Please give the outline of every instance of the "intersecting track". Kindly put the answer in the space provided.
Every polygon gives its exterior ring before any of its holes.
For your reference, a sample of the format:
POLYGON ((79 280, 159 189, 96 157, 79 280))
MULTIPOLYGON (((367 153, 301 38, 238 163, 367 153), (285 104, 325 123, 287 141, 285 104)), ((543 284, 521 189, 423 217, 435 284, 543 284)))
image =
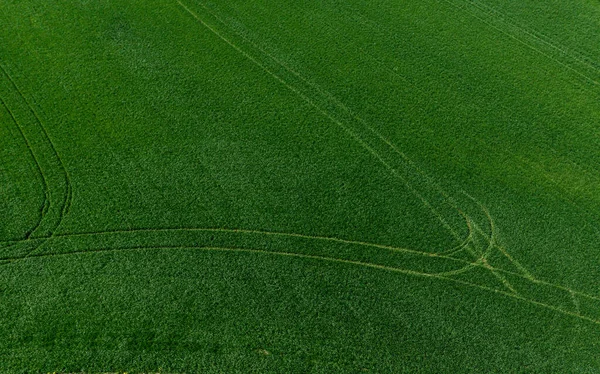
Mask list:
POLYGON ((47 132, 35 111, 4 68, 0 67, 22 103, 26 104, 34 125, 26 127, 19 123, 25 120, 11 114, 21 132, 44 183, 46 200, 39 223, 24 240, 0 243, 17 246, 30 244, 31 248, 25 254, 0 256, 0 262, 10 264, 37 259, 108 252, 171 249, 242 252, 260 255, 274 255, 363 267, 434 279, 476 288, 548 309, 600 325, 600 298, 556 284, 537 279, 502 247, 497 238, 497 229, 489 212, 482 204, 464 192, 453 198, 401 151, 338 99, 242 35, 227 35, 228 25, 204 4, 198 4, 212 21, 204 19, 180 1, 176 1, 180 7, 216 36, 308 103, 325 117, 345 131, 375 158, 423 204, 457 242, 456 246, 437 253, 332 237, 255 230, 222 228, 156 228, 57 234, 56 230, 69 210, 71 187, 69 176, 47 132), (62 202, 53 201, 57 191, 51 185, 49 173, 58 171, 61 176, 62 202), (30 138, 34 133, 30 127, 41 133, 41 139, 32 144, 30 138), (46 157, 54 161, 54 169, 48 167, 39 160, 46 157), (506 261, 502 267, 494 265, 493 255, 506 261), (54 219, 47 218, 52 208, 57 213, 54 219), (47 152, 36 149, 43 143, 47 152), (464 222, 466 230, 459 228, 464 222))
MULTIPOLYGON (((600 298, 565 287, 536 279, 521 273, 496 268, 495 271, 509 277, 524 290, 531 287, 534 291, 524 294, 511 291, 477 278, 462 279, 439 273, 390 265, 380 258, 380 262, 373 262, 352 258, 352 254, 361 253, 355 250, 345 251, 346 257, 332 257, 331 244, 346 246, 370 246, 378 250, 386 250, 396 255, 400 253, 407 255, 401 262, 408 265, 410 257, 421 257, 428 260, 421 265, 431 270, 431 260, 446 261, 464 265, 485 272, 490 271, 490 266, 438 254, 327 237, 316 237, 299 234, 250 230, 220 229, 147 229, 92 233, 64 234, 50 238, 52 251, 39 251, 31 256, 13 260, 30 261, 46 258, 57 258, 76 255, 80 256, 111 252, 183 249, 205 251, 222 251, 291 257, 306 260, 316 260, 394 272, 411 276, 423 277, 475 288, 537 306, 600 325, 600 321, 597 314, 600 310, 600 298), (265 236, 275 240, 263 241, 261 248, 247 246, 243 238, 265 236), (574 305, 570 306, 550 298, 539 297, 541 292, 547 294, 549 290, 574 305), (60 240, 66 238, 88 238, 87 244, 60 240), (289 248, 293 247, 295 251, 272 249, 280 245, 289 248), (324 247, 319 250, 314 242, 323 242, 324 247), (290 239, 299 240, 293 246, 290 242, 280 239, 290 239), (185 244, 185 242, 199 242, 204 240, 206 244, 185 244), (230 245, 220 244, 228 241, 235 243, 230 245), (582 309, 581 304, 587 305, 586 310, 582 309), (144 237, 135 234, 151 234, 144 237), (229 237, 218 237, 219 233, 229 237), (139 244, 145 241, 153 244, 139 244), (313 242, 306 245, 305 240, 313 242)), ((343 251, 337 251, 338 256, 343 251)))
MULTIPOLYGON (((391 175, 397 177, 433 214, 455 239, 459 238, 457 231, 449 222, 449 215, 463 216, 470 230, 474 229, 483 235, 481 227, 465 213, 461 206, 399 149, 372 127, 364 120, 331 94, 306 78, 279 59, 266 51, 257 44, 238 34, 238 43, 233 42, 231 37, 225 37, 219 26, 227 28, 227 24, 213 11, 202 4, 198 5, 215 20, 216 24, 209 24, 182 2, 178 1, 179 5, 213 33, 303 99, 331 121, 342 128, 387 168, 391 175), (243 50, 241 45, 245 45, 256 53, 243 50)), ((492 231, 483 250, 477 245, 463 247, 479 262, 487 265, 487 259, 494 247, 493 221, 483 206, 479 204, 478 209, 485 211, 487 219, 492 227, 492 231)), ((515 291, 507 280, 489 267, 492 272, 511 292, 515 291)))
MULTIPOLYGON (((524 165, 516 164, 516 166, 523 169, 525 173, 530 173, 532 170, 525 169, 523 165, 532 168, 543 175, 557 189, 564 192, 558 195, 559 198, 571 205, 585 216, 591 227, 598 237, 600 237, 600 224, 587 209, 583 207, 572 199, 568 197, 569 193, 543 169, 541 165, 537 164, 533 161, 509 151, 503 151, 524 165)), ((411 85, 411 88, 420 92, 426 95, 425 91, 420 85, 416 84, 387 64, 374 56, 360 47, 356 47, 358 52, 362 55, 370 59, 384 69, 391 75, 400 79, 405 83, 411 85)), ((600 68, 597 68, 592 59, 582 54, 578 57, 569 53, 574 50, 558 45, 550 38, 543 36, 542 42, 562 53, 566 56, 570 56, 574 59, 586 65, 600 75, 600 68)), ((473 1, 463 0, 463 1, 473 5, 490 8, 488 13, 496 14, 503 19, 510 19, 509 17, 488 6, 473 1)), ((514 27, 533 38, 540 34, 534 30, 529 29, 515 23, 514 27)), ((594 177, 596 170, 589 170, 578 164, 573 163, 576 167, 594 177)), ((429 105, 439 107, 448 112, 450 109, 441 102, 435 101, 429 105)), ((336 29, 328 23, 329 32, 336 33, 342 37, 336 29)), ((374 23, 378 30, 385 33, 387 31, 378 24, 374 23)), ((422 173, 424 178, 429 178, 426 174, 422 173)), ((476 107, 479 108, 478 104, 470 103, 476 107)), ((392 143, 390 146, 396 148, 392 143)))
POLYGON ((1 253, 13 252, 22 253, 32 253, 44 242, 32 240, 38 238, 50 238, 59 227, 64 216, 68 213, 71 197, 71 182, 67 171, 42 121, 23 93, 5 67, 0 63, 1 75, 7 83, 3 88, 0 102, 8 112, 23 141, 34 164, 36 172, 42 182, 43 200, 35 225, 26 232, 24 240, 2 243, 5 245, 0 248, 1 253))
POLYGON ((599 324, 600 298, 537 279, 512 257, 497 241, 496 228, 492 217, 484 206, 465 193, 461 193, 459 198, 450 196, 401 151, 335 97, 307 79, 259 46, 239 35, 237 44, 221 30, 228 25, 209 9, 199 4, 214 20, 210 24, 178 0, 180 6, 214 34, 312 106, 324 116, 343 129, 380 162, 414 194, 457 242, 457 246, 438 253, 419 251, 391 246, 331 237, 253 230, 218 228, 156 228, 59 234, 54 233, 67 211, 70 197, 70 181, 67 173, 39 118, 6 72, 5 74, 28 107, 48 140, 64 174, 65 182, 64 199, 58 221, 45 235, 36 235, 10 244, 34 243, 34 250, 20 256, 5 256, 0 259, 6 264, 42 258, 116 251, 186 248, 201 250, 245 252, 266 255, 274 255, 332 262, 396 272, 408 275, 432 278, 481 289, 549 309, 584 320, 599 324), (502 255, 512 270, 492 265, 491 255, 502 255), (466 223, 467 235, 463 239, 457 226, 462 219, 466 223), (466 274, 470 277, 466 280, 461 278, 466 274), (563 304, 564 295, 569 302, 563 304))

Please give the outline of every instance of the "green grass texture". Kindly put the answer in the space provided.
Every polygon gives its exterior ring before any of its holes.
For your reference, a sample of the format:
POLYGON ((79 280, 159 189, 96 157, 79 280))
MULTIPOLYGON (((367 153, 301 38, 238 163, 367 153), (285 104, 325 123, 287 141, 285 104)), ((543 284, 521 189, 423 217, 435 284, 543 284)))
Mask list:
POLYGON ((597 1, 418 0, 1 0, 0 9, 0 373, 522 373, 599 373, 600 367, 600 5, 597 1))

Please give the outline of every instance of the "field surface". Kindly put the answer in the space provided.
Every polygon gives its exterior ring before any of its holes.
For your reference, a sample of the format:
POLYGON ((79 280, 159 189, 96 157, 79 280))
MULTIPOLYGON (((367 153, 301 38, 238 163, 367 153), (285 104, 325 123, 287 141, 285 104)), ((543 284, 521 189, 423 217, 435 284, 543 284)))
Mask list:
POLYGON ((121 372, 284 373, 517 372, 600 373, 600 4, 594 0, 343 0, 0 0, 0 372, 121 372))

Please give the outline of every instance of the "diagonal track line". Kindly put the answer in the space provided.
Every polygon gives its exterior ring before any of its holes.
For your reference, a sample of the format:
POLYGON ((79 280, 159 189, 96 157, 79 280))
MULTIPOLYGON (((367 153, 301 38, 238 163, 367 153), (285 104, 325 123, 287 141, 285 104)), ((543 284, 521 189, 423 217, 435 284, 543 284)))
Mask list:
MULTIPOLYGON (((383 165, 387 168, 390 173, 401 180, 411 193, 417 197, 437 218, 444 227, 452 234, 454 238, 460 241, 460 237, 456 232, 433 206, 393 167, 355 132, 346 125, 336 118, 328 111, 321 108, 315 101, 300 90, 289 83, 267 66, 243 50, 213 27, 205 22, 201 17, 180 1, 176 0, 178 4, 201 24, 216 36, 259 67, 301 98, 323 115, 345 131, 383 165)), ((278 65, 304 82, 312 87, 317 89, 345 111, 356 118, 356 115, 352 112, 342 103, 329 93, 324 91, 319 87, 310 82, 279 60, 250 41, 244 39, 266 55, 278 65)), ((357 119, 361 122, 371 131, 379 137, 383 137, 361 119, 357 119)), ((220 22, 224 24, 222 20, 202 4, 198 4, 201 6, 220 22)))

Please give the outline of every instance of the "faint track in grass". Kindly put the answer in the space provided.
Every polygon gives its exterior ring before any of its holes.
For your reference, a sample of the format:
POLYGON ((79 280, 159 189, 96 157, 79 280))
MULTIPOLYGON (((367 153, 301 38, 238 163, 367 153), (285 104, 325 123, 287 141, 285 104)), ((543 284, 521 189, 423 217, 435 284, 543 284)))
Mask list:
MULTIPOLYGON (((43 140, 51 150, 52 156, 56 161, 60 172, 64 179, 64 190, 61 205, 57 213, 58 215, 55 222, 47 229, 51 238, 59 227, 70 206, 70 202, 72 195, 72 190, 70 177, 65 167, 62 159, 50 137, 47 130, 38 115, 5 67, 0 62, 0 69, 10 84, 15 93, 20 97, 43 136, 43 140)), ((41 213, 41 217, 34 228, 29 231, 22 243, 35 237, 37 232, 41 227, 52 205, 51 193, 47 175, 44 172, 39 160, 30 144, 30 141, 25 134, 24 130, 18 123, 17 119, 3 101, 4 107, 8 110, 11 116, 17 125, 20 133, 25 140, 30 153, 35 161, 37 169, 43 180, 44 187, 45 201, 41 213)), ((42 243, 28 250, 28 254, 35 252, 42 243)), ((17 246, 20 242, 13 242, 17 246)))
MULTIPOLYGON (((420 192, 415 189, 401 173, 377 151, 372 144, 365 140, 355 128, 344 123, 334 115, 328 107, 340 109, 373 134, 377 139, 385 144, 390 144, 380 133, 373 128, 363 119, 359 117, 343 103, 331 94, 309 80, 255 43, 244 36, 236 33, 244 42, 250 45, 277 66, 300 81, 300 83, 309 87, 324 98, 325 103, 318 104, 319 99, 312 98, 301 88, 296 87, 287 81, 265 64, 242 49, 216 29, 204 21, 201 17, 180 1, 176 1, 182 8, 216 36, 222 40, 281 83, 346 132, 382 164, 391 174, 399 179, 413 195, 415 195, 452 235, 454 239, 460 242, 460 236, 441 214, 420 192)), ((227 29, 228 24, 202 3, 196 3, 227 29)), ((408 159, 406 155, 402 154, 403 160, 408 159)))
POLYGON ((495 18, 500 22, 504 23, 509 26, 520 32, 524 35, 538 41, 543 44, 576 61, 586 66, 597 73, 600 73, 600 68, 597 61, 576 49, 561 45, 553 39, 540 31, 527 27, 517 21, 512 17, 491 6, 478 1, 468 0, 461 0, 464 2, 478 9, 483 13, 495 18))
POLYGON ((461 274, 466 272, 477 266, 481 266, 490 271, 510 292, 517 294, 517 292, 508 280, 492 266, 489 264, 488 259, 495 247, 497 247, 496 238, 496 228, 493 220, 486 208, 482 206, 483 211, 488 218, 490 227, 489 228, 490 232, 488 237, 486 233, 473 222, 469 226, 473 225, 473 232, 478 232, 484 239, 487 243, 487 245, 484 249, 478 250, 477 242, 473 239, 473 246, 464 246, 473 257, 473 262, 466 265, 463 268, 440 273, 437 275, 446 276, 451 276, 461 274))
MULTIPOLYGON (((396 146, 371 126, 366 121, 329 92, 323 89, 317 84, 311 81, 282 61, 251 40, 238 33, 240 37, 288 71, 328 98, 348 113, 370 131, 374 134, 399 156, 411 169, 416 171, 427 183, 431 187, 437 191, 456 210, 467 219, 462 212, 456 200, 449 195, 439 184, 431 179, 421 168, 396 146)), ((288 84, 275 74, 270 71, 263 65, 244 52, 209 26, 180 1, 177 2, 189 12, 205 26, 222 39, 249 58, 290 88, 288 84)), ((479 261, 487 264, 487 258, 495 247, 512 262, 517 262, 506 251, 491 241, 490 237, 487 248, 482 251, 479 261)), ((443 223, 443 219, 436 211, 407 181, 401 178, 404 184, 428 207, 435 213, 443 223)), ((486 208, 478 201, 464 191, 462 192, 466 195, 484 210, 492 228, 494 227, 493 220, 486 208)), ((228 27, 227 23, 216 14, 205 6, 203 3, 198 4, 222 24, 226 27, 228 27)), ((527 275, 531 277, 531 275, 522 265, 518 264, 517 267, 527 275)), ((506 283, 509 283, 498 274, 492 271, 494 275, 506 283)), ((514 290, 510 284, 507 284, 508 289, 514 290)), ((460 248, 470 248, 466 245, 460 248)), ((402 77, 406 81, 412 85, 409 81, 402 77)), ((472 227, 468 225, 470 232, 472 227)), ((385 164, 385 161, 378 158, 385 164)), ((353 137, 357 138, 358 134, 353 137)))
MULTIPOLYGON (((48 184, 47 183, 46 177, 42 171, 40 164, 31 146, 20 125, 12 112, 0 96, 0 102, 10 116, 22 139, 35 166, 36 172, 38 174, 42 184, 43 201, 39 211, 38 217, 33 227, 27 230, 25 234, 25 239, 29 239, 31 235, 40 225, 43 220, 49 200, 48 184)), ((11 246, 16 244, 14 242, 11 246)), ((6 246, 1 249, 7 248, 6 246)))
MULTIPOLYGON (((471 268, 480 268, 502 274, 511 275, 528 282, 561 290, 577 297, 581 297, 600 302, 600 296, 595 296, 563 286, 529 277, 520 272, 519 273, 491 266, 480 261, 471 262, 461 259, 429 252, 423 252, 380 245, 371 245, 377 248, 417 255, 425 257, 442 259, 462 264, 471 268)), ((277 232, 268 232, 252 230, 193 228, 186 229, 156 229, 134 230, 122 230, 110 232, 68 234, 55 235, 51 240, 59 240, 63 238, 119 234, 125 234, 185 231, 198 232, 214 232, 264 234, 275 236, 289 237, 337 242, 342 244, 363 245, 367 243, 327 237, 311 236, 301 234, 277 232)), ((460 280, 450 277, 454 274, 447 275, 443 273, 428 273, 405 269, 401 269, 384 265, 338 258, 331 258, 331 261, 340 260, 337 262, 362 263, 369 267, 394 269, 401 272, 413 274, 419 274, 427 277, 448 279, 453 282, 473 284, 478 287, 513 296, 525 300, 526 298, 520 296, 515 292, 508 293, 491 287, 460 280)), ((37 253, 27 257, 8 258, 0 259, 0 265, 8 265, 23 261, 81 254, 125 250, 116 248, 75 250, 60 252, 37 253)), ((273 253, 279 253, 278 251, 246 248, 246 252, 273 253)), ((285 252, 287 256, 302 257, 326 257, 289 252, 285 252)), ((131 246, 126 248, 139 249, 144 249, 158 247, 169 247, 171 246, 131 246)), ((172 246, 174 248, 180 247, 201 248, 211 247, 210 245, 200 246, 172 246)), ((570 312, 548 304, 549 307, 571 314, 570 312)), ((530 300, 534 304, 545 305, 538 301, 530 300)), ((582 316, 589 320, 594 318, 582 316)), ((575 308, 579 308, 577 303, 575 308)))
POLYGON ((469 233, 468 235, 462 243, 458 246, 445 251, 439 252, 440 255, 452 256, 452 255, 465 249, 468 245, 472 243, 474 239, 473 230, 473 224, 470 218, 466 218, 467 220, 468 231, 469 233))
MULTIPOLYGON (((235 234, 239 233, 244 234, 253 234, 269 236, 297 238, 333 242, 343 244, 356 245, 388 250, 395 252, 399 252, 424 256, 449 259, 459 261, 463 261, 458 259, 433 252, 428 252, 393 246, 326 236, 317 236, 294 233, 271 231, 240 229, 217 228, 142 228, 140 229, 114 230, 112 231, 96 231, 73 233, 56 234, 51 237, 37 238, 35 240, 44 240, 83 237, 122 234, 153 233, 168 233, 189 232, 193 233, 206 232, 235 234)), ((22 259, 21 256, 10 260, 18 259, 22 259)), ((0 258, 0 260, 9 260, 6 258, 0 258)))
MULTIPOLYGON (((526 47, 552 61, 578 76, 588 83, 593 85, 594 90, 584 85, 580 85, 580 87, 597 96, 600 93, 596 90, 600 85, 600 81, 582 72, 571 65, 560 60, 548 53, 537 47, 530 42, 516 36, 512 33, 502 28, 495 24, 489 19, 484 18, 483 16, 475 11, 467 9, 466 7, 462 7, 450 0, 440 0, 440 1, 448 4, 455 8, 468 14, 472 17, 487 25, 487 26, 512 39, 526 47)), ((468 3, 472 5, 470 1, 468 3)))
POLYGON ((296 258, 306 260, 313 260, 369 268, 418 277, 438 280, 457 284, 482 290, 517 300, 532 305, 545 308, 561 314, 569 316, 598 325, 600 325, 600 320, 592 317, 568 310, 549 304, 524 297, 514 293, 505 291, 479 284, 434 274, 425 273, 408 269, 394 267, 371 263, 317 255, 300 254, 292 252, 274 251, 246 248, 207 246, 131 246, 133 247, 111 248, 98 249, 93 251, 76 251, 60 254, 34 254, 26 259, 31 260, 36 258, 49 257, 60 257, 70 255, 92 255, 102 253, 134 251, 163 250, 174 250, 178 249, 247 253, 296 258))
MULTIPOLYGON (((59 240, 63 238, 69 238, 89 236, 95 236, 119 234, 153 233, 162 232, 177 232, 181 231, 190 232, 215 232, 238 233, 266 234, 275 236, 292 237, 338 242, 343 244, 364 245, 394 251, 405 252, 403 248, 375 244, 328 237, 311 236, 293 233, 273 232, 253 230, 235 229, 211 228, 165 228, 161 229, 140 229, 77 233, 57 234, 50 239, 55 240, 59 240)), ((595 296, 560 285, 534 278, 531 278, 523 274, 499 268, 494 268, 494 270, 505 274, 509 274, 537 284, 544 285, 567 291, 595 300, 600 301, 600 296, 595 296)), ((461 259, 432 252, 425 252, 407 249, 406 253, 425 256, 425 257, 440 258, 469 265, 476 267, 485 267, 480 263, 475 263, 461 259)), ((0 258, 0 261, 15 261, 26 260, 28 257, 16 257, 12 258, 0 258)), ((28 258, 40 258, 53 256, 56 254, 50 253, 41 253, 28 258)), ((67 255, 74 252, 64 252, 57 255, 67 255)), ((76 253, 86 252, 89 250, 80 250, 76 253)), ((49 238, 39 238, 34 240, 44 240, 49 238)))
MULTIPOLYGON (((50 238, 39 238, 35 240, 41 240, 50 239, 54 240, 69 239, 80 237, 109 236, 122 234, 129 235, 148 233, 169 233, 186 232, 197 233, 206 232, 236 234, 236 233, 249 234, 306 239, 333 242, 341 244, 364 246, 425 257, 442 259, 463 264, 469 268, 478 267, 482 267, 486 269, 513 275, 539 284, 543 284, 558 288, 575 292, 578 294, 584 294, 561 286, 531 278, 526 275, 498 268, 483 264, 480 257, 476 257, 474 262, 465 260, 441 253, 420 251, 404 248, 344 239, 325 236, 316 236, 294 233, 238 229, 216 228, 150 228, 148 229, 136 229, 105 231, 74 233, 57 234, 50 238)), ((0 261, 9 261, 14 262, 26 259, 25 257, 15 257, 13 258, 0 258, 0 261)), ((46 257, 48 254, 43 253, 34 257, 46 257)), ((485 239, 486 234, 478 229, 485 239)), ((594 298, 590 294, 585 296, 594 298)), ((72 253, 67 251, 65 254, 72 253)), ((79 252, 84 252, 87 250, 83 250, 79 252)), ((455 274, 465 272, 461 271, 455 274)), ((596 299, 600 300, 600 296, 596 299)))

